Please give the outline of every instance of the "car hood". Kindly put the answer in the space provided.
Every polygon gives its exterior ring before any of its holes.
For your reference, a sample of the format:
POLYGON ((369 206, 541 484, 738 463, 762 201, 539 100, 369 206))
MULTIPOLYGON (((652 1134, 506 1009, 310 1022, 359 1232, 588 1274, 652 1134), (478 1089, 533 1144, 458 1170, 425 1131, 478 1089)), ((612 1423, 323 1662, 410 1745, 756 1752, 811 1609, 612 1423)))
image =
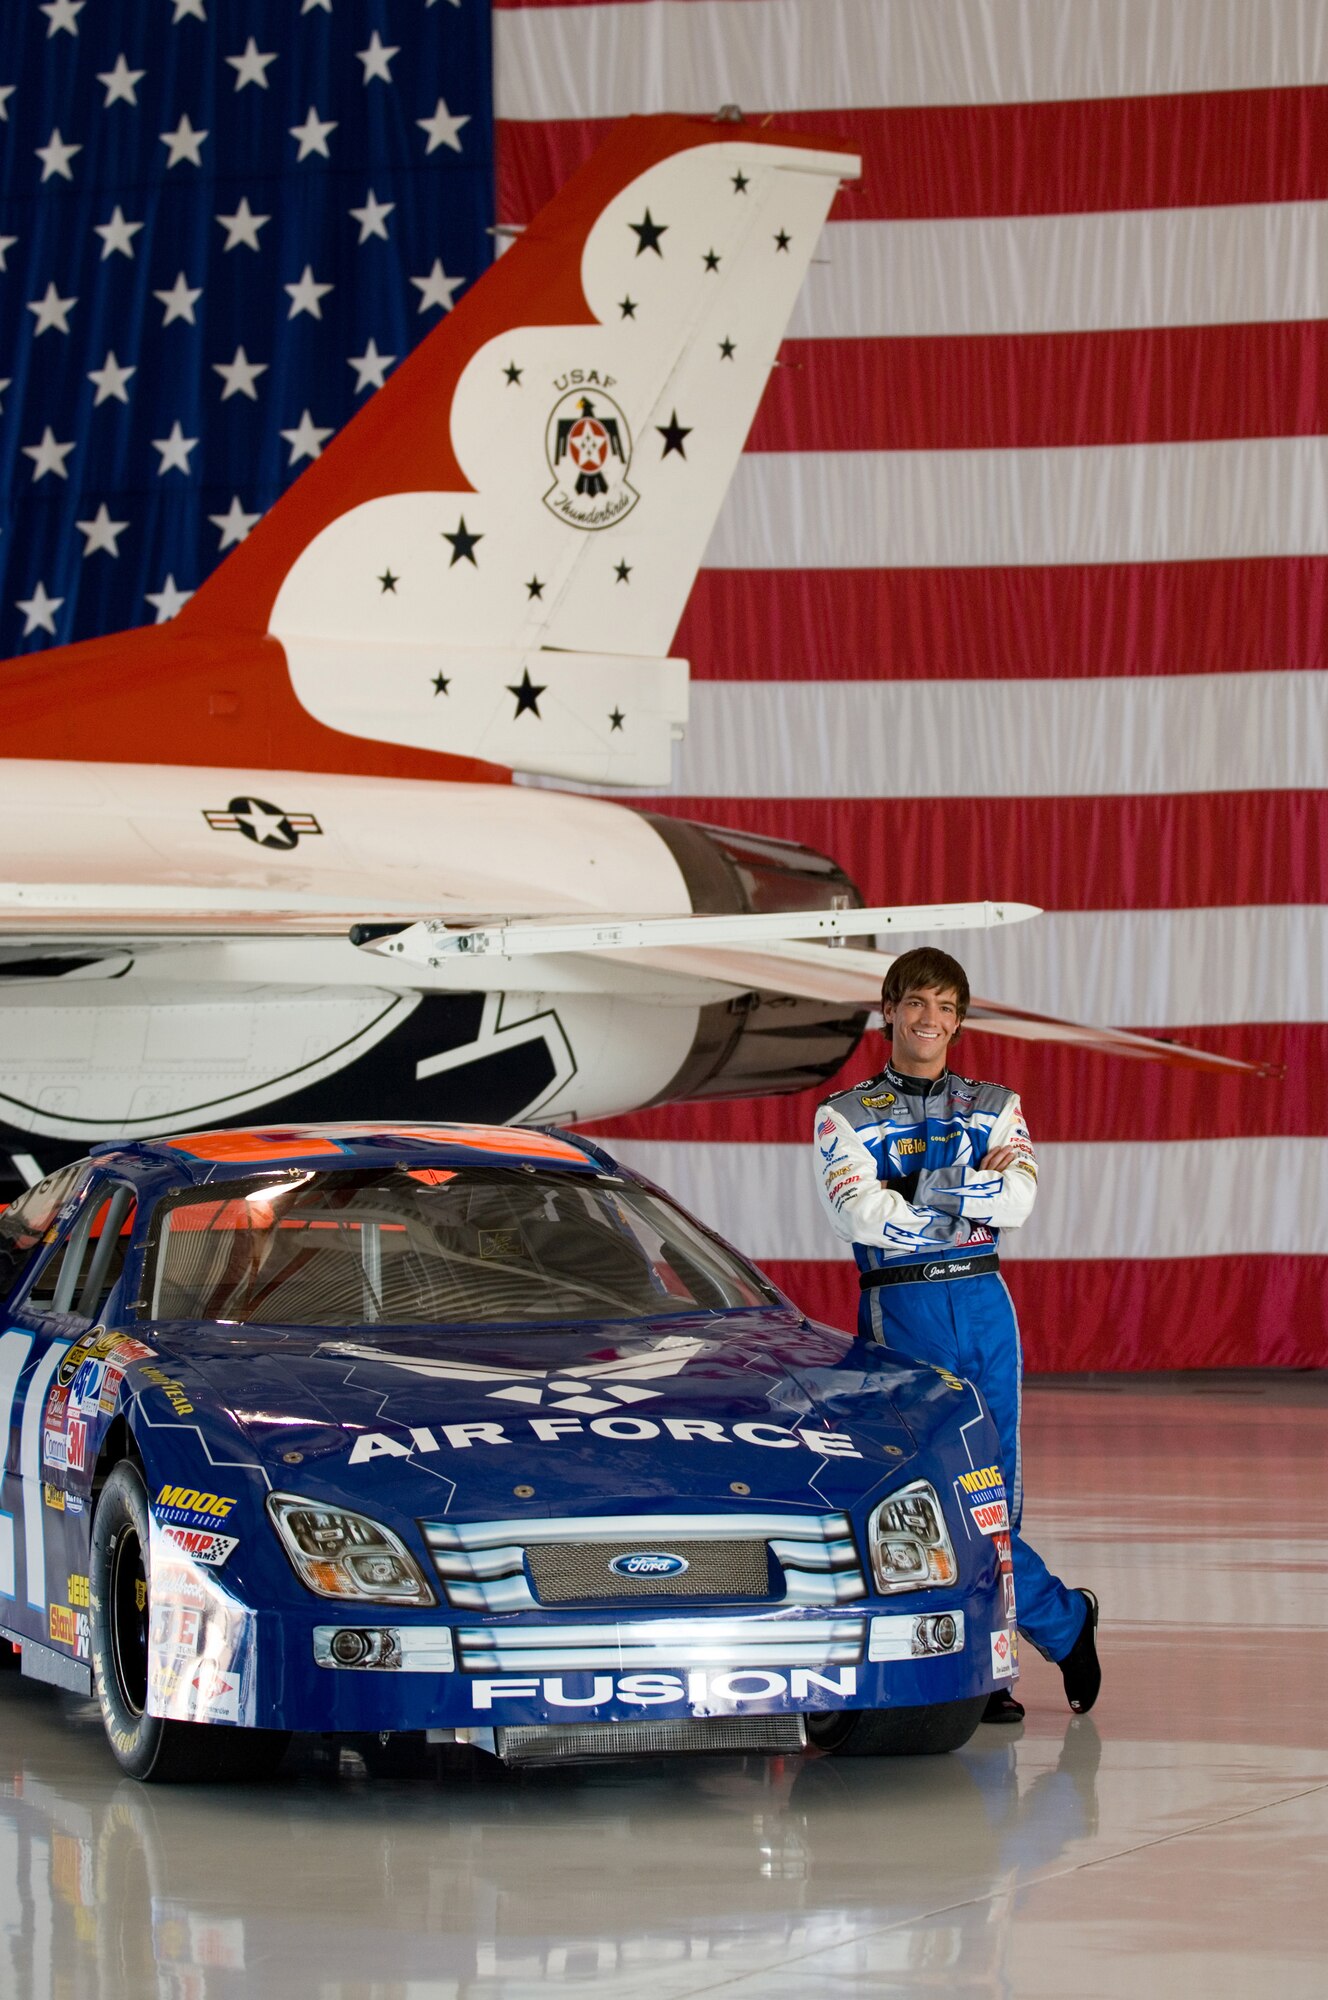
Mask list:
POLYGON ((358 1330, 344 1337, 276 1331, 191 1337, 190 1368, 239 1427, 279 1488, 354 1505, 475 1517, 615 1510, 630 1497, 654 1509, 708 1495, 736 1509, 750 1496, 813 1507, 844 1506, 897 1476, 927 1441, 930 1370, 920 1371, 893 1353, 808 1322, 789 1309, 540 1330, 358 1330))

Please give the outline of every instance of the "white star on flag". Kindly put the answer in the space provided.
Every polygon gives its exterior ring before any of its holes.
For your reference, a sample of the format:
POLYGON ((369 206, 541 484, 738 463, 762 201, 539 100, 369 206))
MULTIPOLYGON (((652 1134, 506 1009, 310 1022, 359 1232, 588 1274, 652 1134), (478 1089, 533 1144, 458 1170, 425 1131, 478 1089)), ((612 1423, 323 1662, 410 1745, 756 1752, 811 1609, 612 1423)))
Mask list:
POLYGON ((129 221, 125 218, 121 207, 117 203, 109 223, 94 226, 94 231, 102 240, 101 262, 117 252, 131 259, 135 256, 132 238, 145 227, 142 221, 129 221))
POLYGON ((75 448, 75 441, 58 443, 49 424, 44 430, 41 440, 37 445, 22 448, 24 454, 33 460, 33 483, 52 473, 65 480, 69 475, 64 461, 75 448))
POLYGON ((280 434, 291 447, 288 465, 293 466, 303 458, 317 459, 320 455, 324 441, 332 435, 332 427, 321 428, 314 425, 310 412, 307 408, 303 411, 299 424, 293 429, 283 430, 280 434))
POLYGON ((181 271, 171 289, 154 291, 153 296, 162 303, 164 308, 163 327, 181 318, 191 325, 196 324, 194 306, 202 294, 202 288, 191 288, 188 284, 185 274, 181 271))
POLYGON ((331 15, 332 9, 331 0, 302 0, 301 15, 309 14, 318 6, 331 15))
MULTIPOLYGON (((0 398, 2 398, 4 393, 12 384, 12 378, 0 378, 0 398)), ((2 403, 0 405, 0 414, 3 413, 2 403)))
POLYGON ((290 133, 299 143, 297 164, 313 152, 330 159, 330 150, 327 144, 327 136, 337 128, 338 121, 322 121, 315 107, 311 105, 304 124, 289 128, 290 133))
POLYGON ((97 74, 97 81, 105 85, 104 109, 118 101, 126 102, 132 106, 137 106, 136 86, 147 73, 143 70, 129 70, 125 55, 120 53, 112 70, 97 74))
POLYGON ((54 637, 55 633, 54 613, 59 610, 65 601, 63 597, 48 597, 44 584, 39 581, 31 598, 16 601, 17 608, 25 614, 23 637, 27 637, 40 628, 54 637))
POLYGON ((77 297, 62 298, 57 292, 54 283, 50 282, 41 300, 28 302, 27 309, 36 315, 34 338, 53 328, 64 334, 69 334, 68 314, 77 303, 77 297))
POLYGON ((7 270, 7 251, 16 245, 20 239, 15 236, 8 236, 0 235, 0 272, 7 270))
POLYGON ((269 87, 266 72, 267 68, 278 59, 276 52, 261 54, 252 35, 247 40, 244 51, 240 55, 225 58, 226 63, 236 70, 236 79, 234 87, 237 92, 250 83, 265 89, 269 87))
POLYGON ((174 132, 164 132, 159 135, 162 143, 168 147, 167 170, 184 160, 201 167, 201 147, 210 135, 207 130, 195 130, 187 114, 183 114, 174 132))
POLYGON ((87 0, 46 0, 39 10, 48 17, 47 40, 62 30, 74 37, 78 36, 77 17, 87 0))
POLYGON ((462 127, 470 121, 469 115, 452 116, 449 112, 445 100, 440 96, 432 118, 416 120, 417 126, 428 134, 427 155, 444 145, 459 153, 463 150, 458 135, 462 127))
POLYGON ((362 64, 364 72, 362 81, 366 86, 371 80, 378 79, 391 84, 390 63, 399 51, 399 46, 383 46, 379 31, 374 29, 368 48, 356 54, 362 64))
POLYGON ((8 122, 8 99, 15 93, 17 86, 0 86, 0 122, 8 122))
POLYGON ((348 358, 348 364, 358 372, 354 390, 358 393, 367 387, 382 388, 387 370, 395 363, 396 355, 383 355, 378 352, 375 340, 371 337, 362 356, 348 358))
POLYGON ((245 512, 237 496, 233 496, 230 507, 225 515, 208 517, 211 523, 218 528, 221 534, 220 547, 222 551, 233 545, 243 541, 261 516, 258 512, 250 514, 245 512))
POLYGON ((84 559, 97 552, 107 552, 114 558, 118 558, 118 537, 128 528, 128 521, 113 521, 104 501, 99 507, 95 518, 85 521, 76 521, 75 526, 85 537, 84 559))
POLYGON ((185 439, 178 419, 173 424, 171 432, 167 438, 152 441, 152 446, 162 456, 157 475, 162 476, 169 470, 179 470, 187 475, 190 471, 189 456, 200 440, 196 438, 185 439))
POLYGON ((195 18, 200 21, 206 21, 204 0, 174 0, 175 10, 172 21, 173 26, 186 17, 195 18))
POLYGON ((370 189, 364 206, 350 210, 350 214, 360 225, 359 243, 363 244, 373 235, 388 241, 386 217, 394 211, 395 203, 378 203, 374 190, 370 189))
POLYGON ((436 258, 427 277, 411 277, 410 283, 421 291, 421 301, 418 309, 421 313, 436 306, 445 311, 450 310, 454 301, 453 295, 465 282, 464 278, 448 278, 440 260, 436 258))
POLYGON ((321 298, 334 289, 330 283, 322 284, 315 280, 311 266, 306 264, 298 282, 283 286, 292 300, 287 319, 292 319, 302 313, 307 313, 317 319, 322 319, 321 298))
POLYGON ((95 385, 97 392, 94 402, 94 408, 111 399, 128 404, 127 382, 138 371, 135 365, 125 367, 120 365, 113 350, 108 350, 102 367, 88 372, 88 379, 95 385))
POLYGON ((173 573, 169 573, 160 592, 145 594, 147 603, 154 607, 156 613, 155 624, 161 624, 174 617, 194 593, 180 588, 176 585, 173 573))
POLYGON ((252 212, 247 197, 242 197, 237 209, 233 214, 218 214, 215 218, 216 222, 227 229, 227 237, 223 248, 226 253, 239 246, 249 247, 256 252, 260 250, 258 232, 272 218, 268 215, 257 215, 252 212))
POLYGON ((34 149, 37 156, 43 161, 42 184, 56 174, 72 181, 72 171, 69 163, 76 154, 83 149, 81 144, 65 144, 58 127, 53 129, 50 138, 45 146, 34 149))
POLYGON ((254 385, 258 376, 267 371, 269 364, 256 364, 249 362, 244 346, 238 346, 230 363, 213 364, 213 370, 223 378, 222 402, 239 393, 257 402, 257 392, 254 385))

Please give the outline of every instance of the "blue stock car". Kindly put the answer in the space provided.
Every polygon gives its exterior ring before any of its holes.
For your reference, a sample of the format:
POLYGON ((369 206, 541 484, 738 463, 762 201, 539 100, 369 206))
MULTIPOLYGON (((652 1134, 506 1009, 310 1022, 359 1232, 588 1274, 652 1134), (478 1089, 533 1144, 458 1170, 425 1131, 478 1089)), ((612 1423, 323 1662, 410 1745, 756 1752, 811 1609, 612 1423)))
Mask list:
POLYGON ((347 1126, 226 1132, 103 1147, 31 1189, 0 1216, 0 1397, 7 1451, 0 1504, 0 1652, 31 1675, 98 1698, 114 1756, 140 1780, 255 1775, 274 1765, 292 1731, 328 1733, 476 1746, 512 1763, 682 1750, 819 1748, 850 1754, 948 1751, 969 1738, 989 1694, 1013 1673, 1014 1613, 997 1434, 969 1384, 809 1321, 734 1251, 588 1140, 529 1129, 439 1125, 418 1130, 347 1126))

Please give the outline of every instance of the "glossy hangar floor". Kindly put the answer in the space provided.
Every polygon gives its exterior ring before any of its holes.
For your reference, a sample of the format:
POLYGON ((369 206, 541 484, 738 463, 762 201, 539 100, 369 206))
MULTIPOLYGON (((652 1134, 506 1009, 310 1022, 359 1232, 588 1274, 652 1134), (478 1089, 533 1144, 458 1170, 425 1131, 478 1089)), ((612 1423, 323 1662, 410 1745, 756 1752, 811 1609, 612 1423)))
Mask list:
POLYGON ((298 1758, 273 1788, 247 1792, 143 1790, 117 1778, 89 1705, 7 1677, 0 1691, 0 1993, 8 2000, 231 2000, 251 1993, 314 2000, 518 2000, 560 1993, 628 2000, 801 2000, 859 1993, 1142 2000, 1276 1993, 1279 2000, 1322 2000, 1328 1968, 1328 1648, 1328 1377, 1034 1384, 1026 1401, 1030 1527, 1070 1580, 1090 1581, 1102 1596, 1105 1691, 1093 1718, 1071 1720, 1055 1672, 1031 1657, 1020 1686, 1030 1711, 1022 1731, 983 1730, 959 1756, 895 1764, 726 1759, 437 1785, 367 1779, 355 1762, 298 1758))

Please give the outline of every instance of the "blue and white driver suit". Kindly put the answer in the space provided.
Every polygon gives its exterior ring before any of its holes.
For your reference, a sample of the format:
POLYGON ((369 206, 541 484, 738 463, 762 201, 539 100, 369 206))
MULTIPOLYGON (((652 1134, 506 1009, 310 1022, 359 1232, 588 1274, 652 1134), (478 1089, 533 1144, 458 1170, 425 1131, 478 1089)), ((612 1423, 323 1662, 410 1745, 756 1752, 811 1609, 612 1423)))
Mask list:
POLYGON ((1000 1436, 1008 1499, 1018 1629, 1048 1658, 1059 1662, 1070 1651, 1085 1621, 1085 1599, 1062 1583, 1023 1539, 1020 1428, 1022 1360, 1016 1312, 998 1268, 999 1231, 1025 1222, 1037 1192, 1037 1162, 1016 1092, 947 1071, 934 1080, 910 1076, 889 1065, 880 1076, 828 1099, 816 1112, 814 1141, 820 1194, 836 1233, 853 1244, 861 1288, 858 1334, 975 1382, 988 1404, 1000 1436), (1016 1158, 1002 1173, 982 1169, 981 1160, 999 1148, 1013 1148, 1016 1158))

